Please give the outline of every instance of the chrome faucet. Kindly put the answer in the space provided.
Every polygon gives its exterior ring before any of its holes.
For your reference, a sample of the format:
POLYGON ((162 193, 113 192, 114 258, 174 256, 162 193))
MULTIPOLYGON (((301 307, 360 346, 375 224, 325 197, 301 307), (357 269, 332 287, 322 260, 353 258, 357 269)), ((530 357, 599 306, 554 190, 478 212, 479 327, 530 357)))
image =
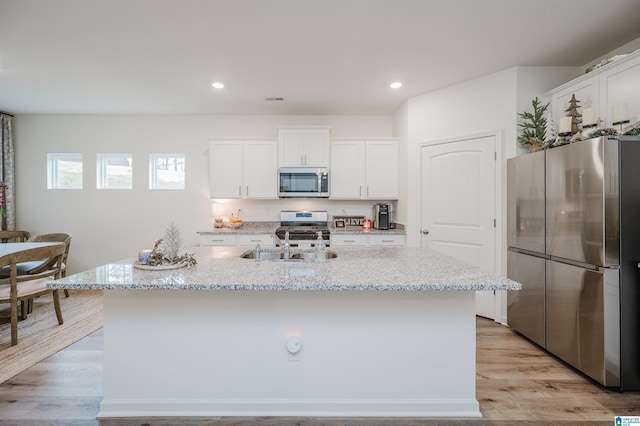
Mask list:
POLYGON ((256 246, 255 250, 256 254, 255 256, 256 260, 260 260, 261 252, 261 248, 260 243, 257 243, 256 246))
POLYGON ((290 240, 289 231, 285 231, 285 234, 284 241, 281 239, 276 235, 273 236, 277 240, 278 244, 278 245, 282 246, 282 258, 285 259, 291 259, 290 240))

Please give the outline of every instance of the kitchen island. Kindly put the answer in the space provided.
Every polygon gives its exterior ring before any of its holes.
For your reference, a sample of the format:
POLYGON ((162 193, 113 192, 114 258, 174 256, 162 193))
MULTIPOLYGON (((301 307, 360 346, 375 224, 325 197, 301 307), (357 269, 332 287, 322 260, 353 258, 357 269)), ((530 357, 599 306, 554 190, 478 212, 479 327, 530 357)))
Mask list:
POLYGON ((259 261, 239 258, 246 248, 239 247, 196 247, 197 266, 171 270, 149 271, 135 269, 131 259, 113 263, 50 283, 53 289, 104 289, 104 393, 98 417, 179 416, 348 416, 480 417, 475 391, 475 290, 518 290, 520 285, 430 250, 415 248, 347 248, 336 250, 338 257, 322 263, 259 261))

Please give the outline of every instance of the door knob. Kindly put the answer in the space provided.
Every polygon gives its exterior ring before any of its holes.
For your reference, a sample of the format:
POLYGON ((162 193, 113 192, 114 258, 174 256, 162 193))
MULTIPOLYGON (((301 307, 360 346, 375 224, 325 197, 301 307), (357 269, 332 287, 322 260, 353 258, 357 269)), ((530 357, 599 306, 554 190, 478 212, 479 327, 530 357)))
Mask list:
POLYGON ((426 235, 429 234, 429 230, 425 229, 423 229, 422 232, 422 234, 426 235))

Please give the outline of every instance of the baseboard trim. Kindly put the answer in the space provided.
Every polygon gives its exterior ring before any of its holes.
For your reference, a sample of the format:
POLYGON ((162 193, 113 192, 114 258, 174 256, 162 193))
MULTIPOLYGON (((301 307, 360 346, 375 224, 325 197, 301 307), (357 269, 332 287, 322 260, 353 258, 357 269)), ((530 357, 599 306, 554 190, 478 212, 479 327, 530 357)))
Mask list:
POLYGON ((437 417, 482 417, 477 399, 469 399, 369 400, 195 400, 110 399, 106 398, 101 403, 97 419, 132 417, 233 417, 237 416, 246 417, 266 416, 285 417, 437 417))

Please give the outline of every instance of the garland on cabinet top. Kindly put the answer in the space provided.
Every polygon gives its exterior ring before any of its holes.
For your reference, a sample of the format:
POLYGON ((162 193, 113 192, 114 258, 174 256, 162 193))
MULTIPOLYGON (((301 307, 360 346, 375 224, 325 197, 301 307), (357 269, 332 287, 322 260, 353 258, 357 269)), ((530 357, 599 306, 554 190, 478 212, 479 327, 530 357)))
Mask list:
POLYGON ((530 152, 561 146, 569 143, 595 137, 624 135, 629 136, 640 136, 640 122, 630 125, 619 131, 614 128, 607 128, 595 127, 588 129, 582 127, 582 115, 578 110, 579 102, 573 94, 565 111, 570 119, 570 130, 560 134, 549 109, 549 103, 544 105, 536 98, 532 101, 533 113, 529 112, 517 113, 523 121, 517 125, 523 130, 517 141, 522 145, 528 147, 530 152))

